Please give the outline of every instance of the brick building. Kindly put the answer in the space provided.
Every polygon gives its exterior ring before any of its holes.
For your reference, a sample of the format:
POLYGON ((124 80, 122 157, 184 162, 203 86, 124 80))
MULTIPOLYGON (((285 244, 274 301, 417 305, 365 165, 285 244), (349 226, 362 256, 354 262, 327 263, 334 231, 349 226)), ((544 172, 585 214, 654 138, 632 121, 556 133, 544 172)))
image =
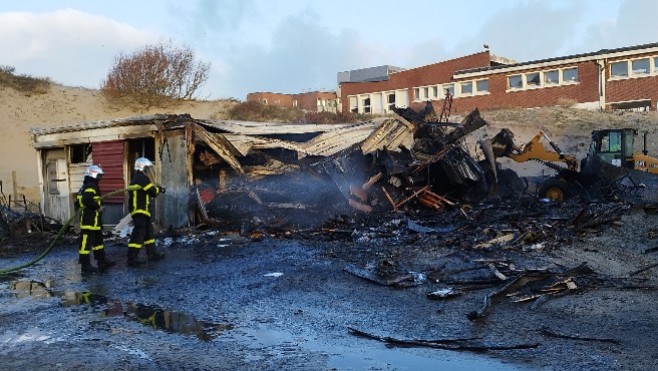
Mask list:
POLYGON ((306 111, 319 112, 337 112, 340 107, 340 103, 336 93, 332 92, 315 91, 295 94, 289 94, 266 92, 257 92, 247 94, 247 101, 256 101, 266 105, 270 105, 282 107, 298 107, 306 111))
POLYGON ((648 44, 540 60, 525 62, 518 62, 494 56, 487 50, 474 54, 411 69, 393 69, 373 80, 354 81, 344 77, 351 75, 344 72, 338 74, 339 92, 342 109, 355 112, 379 114, 390 112, 393 107, 421 108, 430 100, 438 111, 443 105, 446 92, 451 92, 453 113, 469 111, 476 107, 482 110, 489 109, 523 107, 528 108, 561 104, 590 109, 617 109, 656 110, 658 100, 658 43, 648 44))

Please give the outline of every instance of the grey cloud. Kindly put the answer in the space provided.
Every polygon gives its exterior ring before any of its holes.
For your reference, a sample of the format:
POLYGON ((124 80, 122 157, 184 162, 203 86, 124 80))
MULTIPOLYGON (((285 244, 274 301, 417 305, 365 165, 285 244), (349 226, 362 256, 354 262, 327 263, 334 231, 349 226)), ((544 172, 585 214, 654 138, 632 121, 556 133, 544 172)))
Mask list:
POLYGON ((457 45, 456 50, 462 51, 462 55, 477 52, 483 50, 483 44, 488 44, 492 53, 500 56, 522 61, 534 60, 556 56, 563 51, 566 41, 572 37, 577 22, 584 9, 581 3, 575 2, 570 3, 565 7, 553 7, 550 2, 542 1, 529 1, 515 6, 500 10, 492 15, 480 30, 473 36, 463 40, 457 45))
POLYGON ((254 91, 273 91, 287 93, 294 93, 307 90, 336 88, 336 72, 348 69, 367 66, 374 62, 370 57, 367 48, 360 44, 359 37, 354 31, 344 30, 337 34, 332 33, 328 28, 322 26, 315 21, 317 17, 304 14, 285 19, 273 33, 271 47, 252 45, 245 46, 226 62, 231 66, 230 75, 226 77, 227 90, 238 92, 243 100, 246 93, 254 91))

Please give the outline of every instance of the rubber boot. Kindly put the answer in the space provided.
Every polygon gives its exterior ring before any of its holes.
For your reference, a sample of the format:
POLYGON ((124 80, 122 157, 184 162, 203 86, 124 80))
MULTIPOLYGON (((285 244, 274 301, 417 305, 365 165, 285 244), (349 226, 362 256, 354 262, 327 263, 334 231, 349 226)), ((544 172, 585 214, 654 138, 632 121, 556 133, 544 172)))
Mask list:
POLYGON ((94 254, 95 258, 97 261, 98 269, 100 272, 104 272, 116 264, 114 261, 109 260, 106 258, 105 249, 103 248, 99 250, 94 250, 94 254))
POLYGON ((82 275, 91 275, 99 273, 97 268, 92 266, 91 263, 91 259, 89 254, 79 254, 79 262, 81 265, 81 271, 82 275))
POLYGON ((164 254, 155 251, 155 247, 154 244, 147 244, 149 245, 145 245, 148 259, 149 262, 153 262, 161 260, 164 258, 164 254))
POLYGON ((136 267, 141 265, 145 263, 143 262, 138 259, 138 255, 140 250, 136 248, 128 247, 128 252, 127 265, 130 267, 136 267))

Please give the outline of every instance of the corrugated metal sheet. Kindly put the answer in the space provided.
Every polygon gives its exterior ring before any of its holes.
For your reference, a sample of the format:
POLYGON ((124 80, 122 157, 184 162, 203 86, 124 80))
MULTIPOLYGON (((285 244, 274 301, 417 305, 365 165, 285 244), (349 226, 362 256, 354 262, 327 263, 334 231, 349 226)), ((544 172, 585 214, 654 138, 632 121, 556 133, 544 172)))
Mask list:
POLYGON ((81 131, 93 129, 97 129, 130 125, 140 125, 146 122, 158 119, 166 119, 168 115, 149 115, 145 116, 133 117, 110 120, 105 120, 58 126, 42 128, 31 128, 30 133, 36 135, 42 135, 60 133, 81 131))
MULTIPOLYGON (((102 194, 106 194, 110 192, 124 188, 125 184, 123 167, 124 161, 124 141, 111 141, 107 142, 92 143, 92 157, 95 164, 102 167, 104 174, 100 186, 102 194)), ((121 193, 116 195, 110 196, 104 199, 104 203, 124 203, 125 195, 121 193)))
POLYGON ((83 183, 86 170, 89 164, 83 163, 78 164, 73 164, 69 165, 69 169, 70 189, 71 193, 77 193, 81 187, 83 183))
POLYGON ((320 133, 354 125, 349 123, 335 124, 294 124, 267 122, 255 122, 227 120, 198 120, 198 122, 204 125, 232 133, 248 135, 262 135, 291 134, 320 133))
POLYGON ((396 150, 402 143, 406 143, 409 149, 413 141, 413 133, 415 130, 415 126, 406 120, 400 118, 398 119, 387 119, 361 144, 361 149, 364 154, 370 153, 378 149, 386 148, 390 150, 396 150))

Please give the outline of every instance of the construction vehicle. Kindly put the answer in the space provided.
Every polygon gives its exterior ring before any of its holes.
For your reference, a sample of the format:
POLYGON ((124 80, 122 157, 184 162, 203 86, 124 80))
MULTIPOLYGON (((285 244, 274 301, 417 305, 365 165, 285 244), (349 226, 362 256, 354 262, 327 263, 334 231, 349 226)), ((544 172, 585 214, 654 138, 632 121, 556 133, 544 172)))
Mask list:
POLYGON ((492 152, 496 158, 507 157, 517 162, 538 161, 555 170, 557 175, 543 181, 538 190, 538 197, 558 200, 563 200, 579 193, 592 191, 592 186, 604 184, 608 185, 613 184, 626 192, 625 196, 633 201, 658 201, 658 158, 648 156, 646 148, 646 132, 644 136, 644 148, 642 153, 634 153, 634 139, 638 134, 637 130, 629 128, 596 130, 592 132, 590 147, 585 157, 579 163, 575 155, 564 153, 542 130, 522 147, 516 146, 513 141, 514 134, 508 129, 502 129, 490 142, 492 152), (543 140, 548 141, 549 149, 545 147, 543 140))

